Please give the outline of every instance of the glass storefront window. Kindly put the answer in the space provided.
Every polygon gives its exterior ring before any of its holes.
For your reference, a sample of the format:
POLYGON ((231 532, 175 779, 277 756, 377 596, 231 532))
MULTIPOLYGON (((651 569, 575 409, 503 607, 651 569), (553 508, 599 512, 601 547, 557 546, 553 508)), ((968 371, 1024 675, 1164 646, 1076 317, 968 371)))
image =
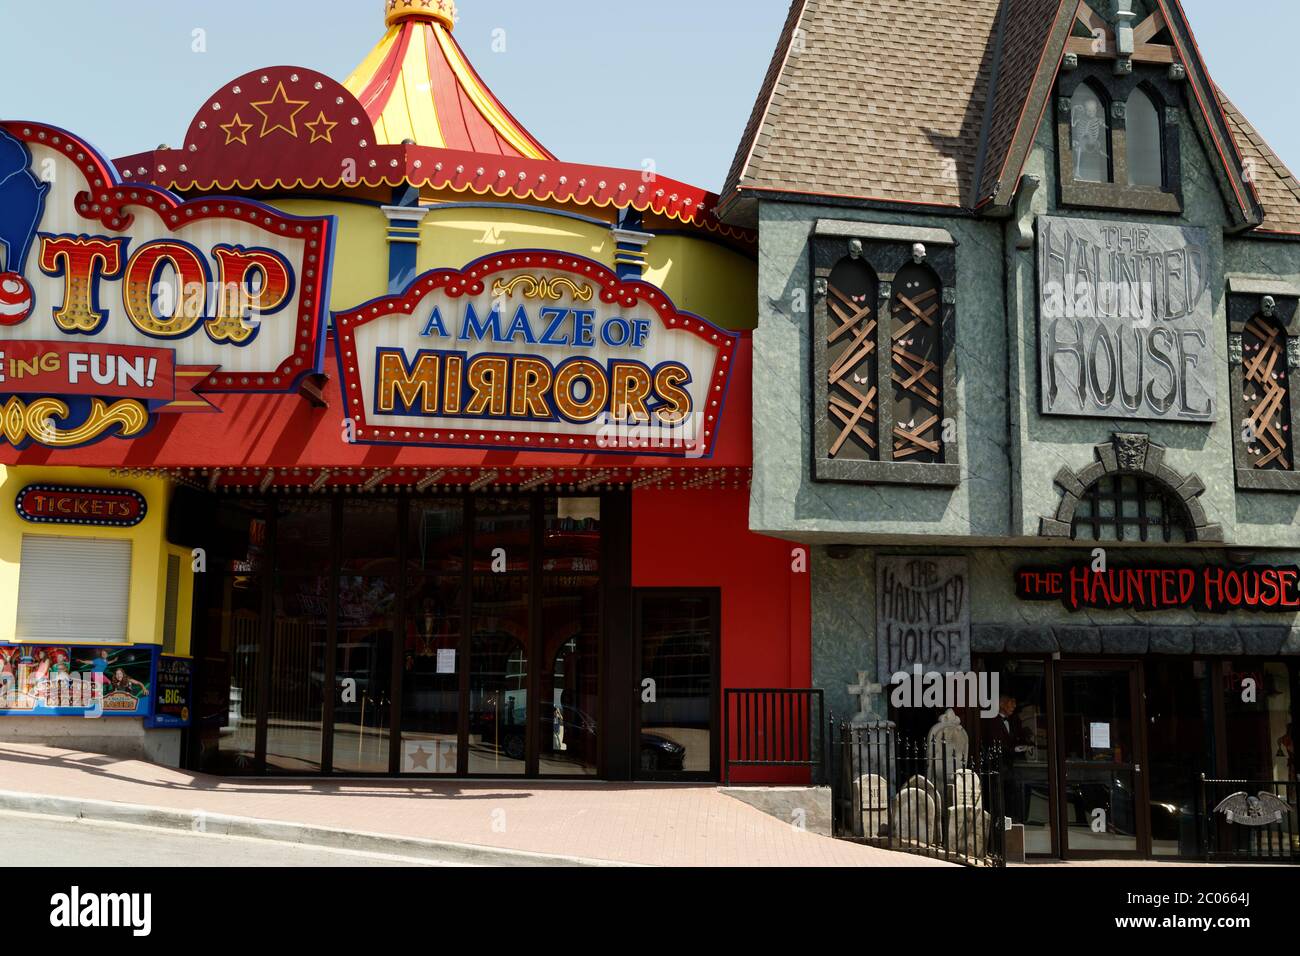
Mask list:
POLYGON ((474 570, 495 573, 528 572, 532 546, 532 499, 525 497, 512 498, 477 498, 474 503, 473 552, 474 570))
POLYGON ((415 499, 410 502, 408 510, 407 573, 460 574, 464 564, 464 501, 460 499, 415 499))
POLYGON ((542 572, 559 572, 593 574, 599 571, 600 551, 600 498, 570 498, 547 498, 544 507, 544 538, 542 572))
POLYGON ((1141 729, 1134 720, 1135 671, 1131 666, 1103 667, 1099 665, 1077 666, 1061 665, 1061 733, 1060 750, 1064 766, 1065 789, 1061 797, 1065 811, 1068 851, 1135 852, 1138 848, 1138 789, 1135 736, 1141 729))
POLYGON ((347 501, 343 504, 341 562, 340 573, 371 577, 396 575, 398 569, 399 542, 398 537, 398 507, 396 502, 386 500, 372 501, 347 501))
POLYGON ((390 578, 344 575, 339 581, 337 640, 335 654, 333 737, 333 769, 339 772, 368 773, 387 773, 390 764, 391 694, 393 647, 398 607, 396 581, 390 578))
POLYGON ((325 689, 331 581, 327 575, 293 576, 281 574, 276 576, 273 606, 270 680, 266 698, 267 721, 266 766, 273 772, 308 772, 321 770, 323 733, 323 708, 325 689))
POLYGON ((328 574, 332 565, 332 504, 327 500, 285 500, 277 504, 275 565, 278 570, 298 574, 328 574))
POLYGON ((708 773, 712 768, 713 741, 714 661, 716 630, 716 598, 706 592, 649 593, 640 598, 639 617, 641 653, 640 670, 642 685, 654 687, 653 699, 642 698, 640 718, 639 765, 642 773, 708 773))
POLYGON ((206 597, 206 618, 200 632, 203 642, 199 651, 199 682, 196 686, 197 718, 200 727, 203 771, 221 774, 252 771, 256 761, 256 727, 259 699, 259 653, 262 637, 263 585, 267 525, 265 505, 260 502, 241 502, 219 510, 215 523, 214 546, 209 549, 210 567, 220 566, 217 574, 195 575, 195 594, 206 597))
MULTIPOLYGON (((253 504, 268 517, 234 524, 259 529, 256 547, 244 540, 218 595, 215 583, 208 585, 212 638, 223 654, 207 671, 225 683, 210 695, 210 709, 243 708, 212 758, 226 770, 257 768, 258 718, 267 721, 264 767, 273 774, 319 772, 324 766, 339 774, 439 774, 589 776, 598 773, 601 666, 601 498, 594 496, 510 496, 407 497, 281 499, 253 504), (275 551, 261 557, 274 526, 275 551)), ((230 522, 240 505, 222 504, 217 522, 230 522)))
POLYGON ((1222 663, 1223 694, 1228 776, 1233 779, 1264 781, 1295 779, 1294 730, 1292 723, 1292 677, 1290 664, 1281 662, 1260 662, 1239 659, 1222 663))
POLYGON ((987 752, 996 746, 1001 780, 1003 814, 1024 827, 1026 854, 1044 855, 1052 853, 1051 787, 1049 769, 1050 737, 1047 701, 1047 664, 1040 660, 1001 660, 989 667, 997 675, 998 715, 982 720, 980 731, 981 747, 987 752))
POLYGON ((460 709, 460 648, 462 628, 463 586, 460 574, 415 577, 409 583, 406 602, 405 639, 402 668, 402 743, 399 768, 402 773, 454 774, 458 772, 460 709))
POLYGON ((598 765, 599 609, 599 579, 594 576, 548 574, 543 580, 543 656, 540 663, 542 697, 539 708, 539 771, 541 775, 596 774, 598 765))
POLYGON ((1149 804, 1152 854, 1158 856, 1196 856, 1200 854, 1198 800, 1200 774, 1212 776, 1214 747, 1209 675, 1213 665, 1204 661, 1170 659, 1148 662, 1145 667, 1149 804))

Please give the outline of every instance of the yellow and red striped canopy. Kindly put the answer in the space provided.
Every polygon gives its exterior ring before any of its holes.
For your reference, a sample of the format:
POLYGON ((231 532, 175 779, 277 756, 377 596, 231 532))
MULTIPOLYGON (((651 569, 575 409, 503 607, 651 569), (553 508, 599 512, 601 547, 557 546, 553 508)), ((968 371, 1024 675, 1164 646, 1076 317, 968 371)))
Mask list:
POLYGON ((556 159, 507 110, 481 80, 450 33, 455 8, 449 0, 388 0, 387 34, 343 85, 357 97, 373 122, 379 144, 396 145, 409 140, 418 145, 529 159, 556 159))

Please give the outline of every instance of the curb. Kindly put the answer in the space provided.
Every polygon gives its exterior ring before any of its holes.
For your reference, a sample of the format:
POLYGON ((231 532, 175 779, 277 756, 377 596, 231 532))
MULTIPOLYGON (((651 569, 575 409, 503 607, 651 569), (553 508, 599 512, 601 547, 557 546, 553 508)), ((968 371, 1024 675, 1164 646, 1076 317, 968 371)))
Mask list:
POLYGON ((360 852, 402 856, 441 862, 487 866, 530 867, 618 867, 632 864, 452 842, 422 839, 272 820, 89 799, 61 797, 13 791, 0 791, 0 810, 124 824, 221 836, 241 837, 360 852))

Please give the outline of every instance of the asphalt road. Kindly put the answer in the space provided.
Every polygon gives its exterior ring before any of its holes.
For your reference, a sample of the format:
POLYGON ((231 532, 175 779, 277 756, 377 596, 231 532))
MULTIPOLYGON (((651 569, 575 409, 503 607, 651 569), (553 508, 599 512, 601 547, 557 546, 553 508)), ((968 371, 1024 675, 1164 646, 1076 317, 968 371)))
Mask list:
POLYGON ((6 866, 75 867, 95 866, 316 867, 392 867, 454 865, 424 860, 303 846, 281 842, 191 833, 182 831, 36 815, 0 812, 0 840, 6 866))

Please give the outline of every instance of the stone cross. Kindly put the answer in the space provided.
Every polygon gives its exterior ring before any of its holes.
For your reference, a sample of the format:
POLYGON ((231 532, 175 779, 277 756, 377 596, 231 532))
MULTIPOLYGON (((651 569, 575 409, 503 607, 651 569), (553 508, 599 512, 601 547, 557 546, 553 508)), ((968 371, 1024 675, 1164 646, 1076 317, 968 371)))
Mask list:
POLYGON ((850 695, 859 698, 859 711, 855 718, 855 723, 875 720, 871 705, 874 698, 880 695, 883 689, 881 684, 868 682, 870 672, 860 671, 857 674, 857 684, 847 685, 847 690, 850 695))

